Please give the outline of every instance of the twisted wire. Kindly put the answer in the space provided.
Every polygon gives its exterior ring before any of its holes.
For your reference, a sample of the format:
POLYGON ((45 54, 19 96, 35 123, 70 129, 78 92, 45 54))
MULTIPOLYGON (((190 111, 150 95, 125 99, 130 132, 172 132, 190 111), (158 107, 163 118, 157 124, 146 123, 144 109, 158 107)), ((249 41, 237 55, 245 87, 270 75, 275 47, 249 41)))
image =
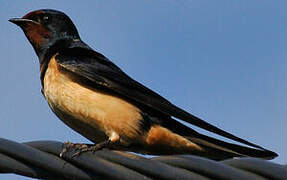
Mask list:
POLYGON ((92 153, 84 153, 77 157, 72 157, 73 151, 66 152, 62 158, 58 156, 62 150, 63 143, 55 141, 38 141, 19 143, 6 139, 0 138, 0 173, 12 173, 20 175, 39 179, 68 180, 72 179, 77 180, 114 179, 128 180, 131 179, 176 179, 180 180, 189 179, 204 180, 211 179, 234 180, 250 179, 255 180, 274 179, 283 180, 287 180, 287 165, 281 165, 268 161, 255 158, 245 158, 231 159, 219 162, 200 157, 188 155, 161 156, 150 158, 145 157, 130 153, 117 151, 103 150, 92 153))

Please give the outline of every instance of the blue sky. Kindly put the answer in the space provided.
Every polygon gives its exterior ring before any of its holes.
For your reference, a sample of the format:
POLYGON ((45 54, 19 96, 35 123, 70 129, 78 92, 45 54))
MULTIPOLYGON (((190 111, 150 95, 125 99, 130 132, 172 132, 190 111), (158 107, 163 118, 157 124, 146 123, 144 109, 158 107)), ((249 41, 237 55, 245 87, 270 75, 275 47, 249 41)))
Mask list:
MULTIPOLYGON (((286 142, 287 112, 287 60, 287 2, 282 0, 275 1, 259 0, 255 1, 157 0, 136 1, 132 0, 88 1, 54 1, 50 0, 42 1, 31 0, 14 2, 8 1, 2 1, 0 7, 0 43, 1 55, 0 78, 1 84, 0 92, 1 96, 0 107, 0 137, 22 142, 37 140, 50 140, 80 142, 88 142, 87 140, 66 126, 52 113, 40 92, 39 70, 38 59, 23 33, 19 28, 8 22, 9 18, 22 16, 32 10, 47 8, 60 10, 69 15, 76 25, 83 40, 96 50, 102 53, 118 65, 133 78, 159 93, 180 107, 230 132, 275 151, 280 155, 273 162, 287 164, 287 146, 286 142)), ((28 179, 20 176, 9 175, 0 175, 0 179, 28 179)))

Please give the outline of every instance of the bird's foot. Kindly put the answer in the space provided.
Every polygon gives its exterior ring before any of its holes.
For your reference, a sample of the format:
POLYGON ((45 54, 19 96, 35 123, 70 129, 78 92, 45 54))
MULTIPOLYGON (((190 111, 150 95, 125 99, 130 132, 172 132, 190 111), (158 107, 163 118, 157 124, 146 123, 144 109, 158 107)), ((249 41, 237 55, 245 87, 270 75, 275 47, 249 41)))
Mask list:
POLYGON ((114 144, 115 143, 109 140, 107 140, 93 145, 87 146, 82 146, 82 147, 78 149, 77 148, 78 152, 74 153, 72 157, 76 157, 80 155, 85 152, 93 152, 93 153, 104 148, 109 148, 110 150, 113 146, 114 144))
POLYGON ((62 157, 64 153, 65 153, 71 150, 77 150, 85 148, 90 146, 92 145, 80 143, 72 143, 68 141, 66 143, 65 141, 62 147, 63 148, 60 154, 60 157, 62 157))
POLYGON ((64 153, 65 153, 71 150, 71 149, 77 151, 77 152, 72 155, 72 158, 76 157, 80 155, 85 152, 94 152, 100 150, 104 148, 112 148, 115 143, 110 140, 106 140, 106 141, 101 142, 97 144, 92 145, 92 144, 73 143, 69 142, 69 141, 64 143, 63 148, 60 154, 60 157, 62 157, 64 153))

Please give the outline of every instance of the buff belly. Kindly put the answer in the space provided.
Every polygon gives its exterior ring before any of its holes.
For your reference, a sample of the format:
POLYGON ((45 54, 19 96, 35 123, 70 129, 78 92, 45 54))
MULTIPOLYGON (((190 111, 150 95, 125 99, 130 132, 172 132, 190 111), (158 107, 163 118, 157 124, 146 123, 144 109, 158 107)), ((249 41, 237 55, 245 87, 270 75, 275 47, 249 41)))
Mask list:
POLYGON ((137 138, 140 126, 140 121, 142 117, 138 108, 131 104, 119 98, 97 90, 86 87, 77 81, 77 79, 71 76, 71 74, 60 69, 54 58, 52 58, 45 73, 43 92, 46 99, 53 112, 66 124, 95 143, 100 142, 108 138, 117 138, 121 135, 121 140, 137 138))

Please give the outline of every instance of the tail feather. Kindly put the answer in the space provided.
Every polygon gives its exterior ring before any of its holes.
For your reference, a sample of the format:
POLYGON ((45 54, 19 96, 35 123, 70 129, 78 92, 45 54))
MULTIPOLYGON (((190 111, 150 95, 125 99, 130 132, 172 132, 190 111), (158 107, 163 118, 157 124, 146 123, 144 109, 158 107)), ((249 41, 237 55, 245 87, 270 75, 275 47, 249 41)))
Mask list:
POLYGON ((265 149, 264 150, 260 149, 257 149, 246 147, 239 145, 226 142, 201 134, 197 134, 197 136, 195 137, 185 137, 189 140, 203 147, 204 151, 199 154, 215 160, 222 160, 235 157, 242 157, 246 156, 259 158, 268 159, 272 159, 278 156, 276 153, 265 149))
POLYGON ((190 141, 202 147, 203 151, 195 150, 191 150, 191 154, 202 156, 212 159, 217 160, 222 160, 231 158, 236 157, 252 157, 266 159, 272 159, 278 156, 276 153, 266 149, 258 145, 251 143, 245 143, 241 141, 238 141, 233 138, 228 138, 230 139, 251 146, 249 147, 231 143, 227 142, 208 136, 201 134, 193 129, 171 118, 167 121, 164 121, 163 126, 169 129, 173 132, 179 135, 184 137, 190 141))

